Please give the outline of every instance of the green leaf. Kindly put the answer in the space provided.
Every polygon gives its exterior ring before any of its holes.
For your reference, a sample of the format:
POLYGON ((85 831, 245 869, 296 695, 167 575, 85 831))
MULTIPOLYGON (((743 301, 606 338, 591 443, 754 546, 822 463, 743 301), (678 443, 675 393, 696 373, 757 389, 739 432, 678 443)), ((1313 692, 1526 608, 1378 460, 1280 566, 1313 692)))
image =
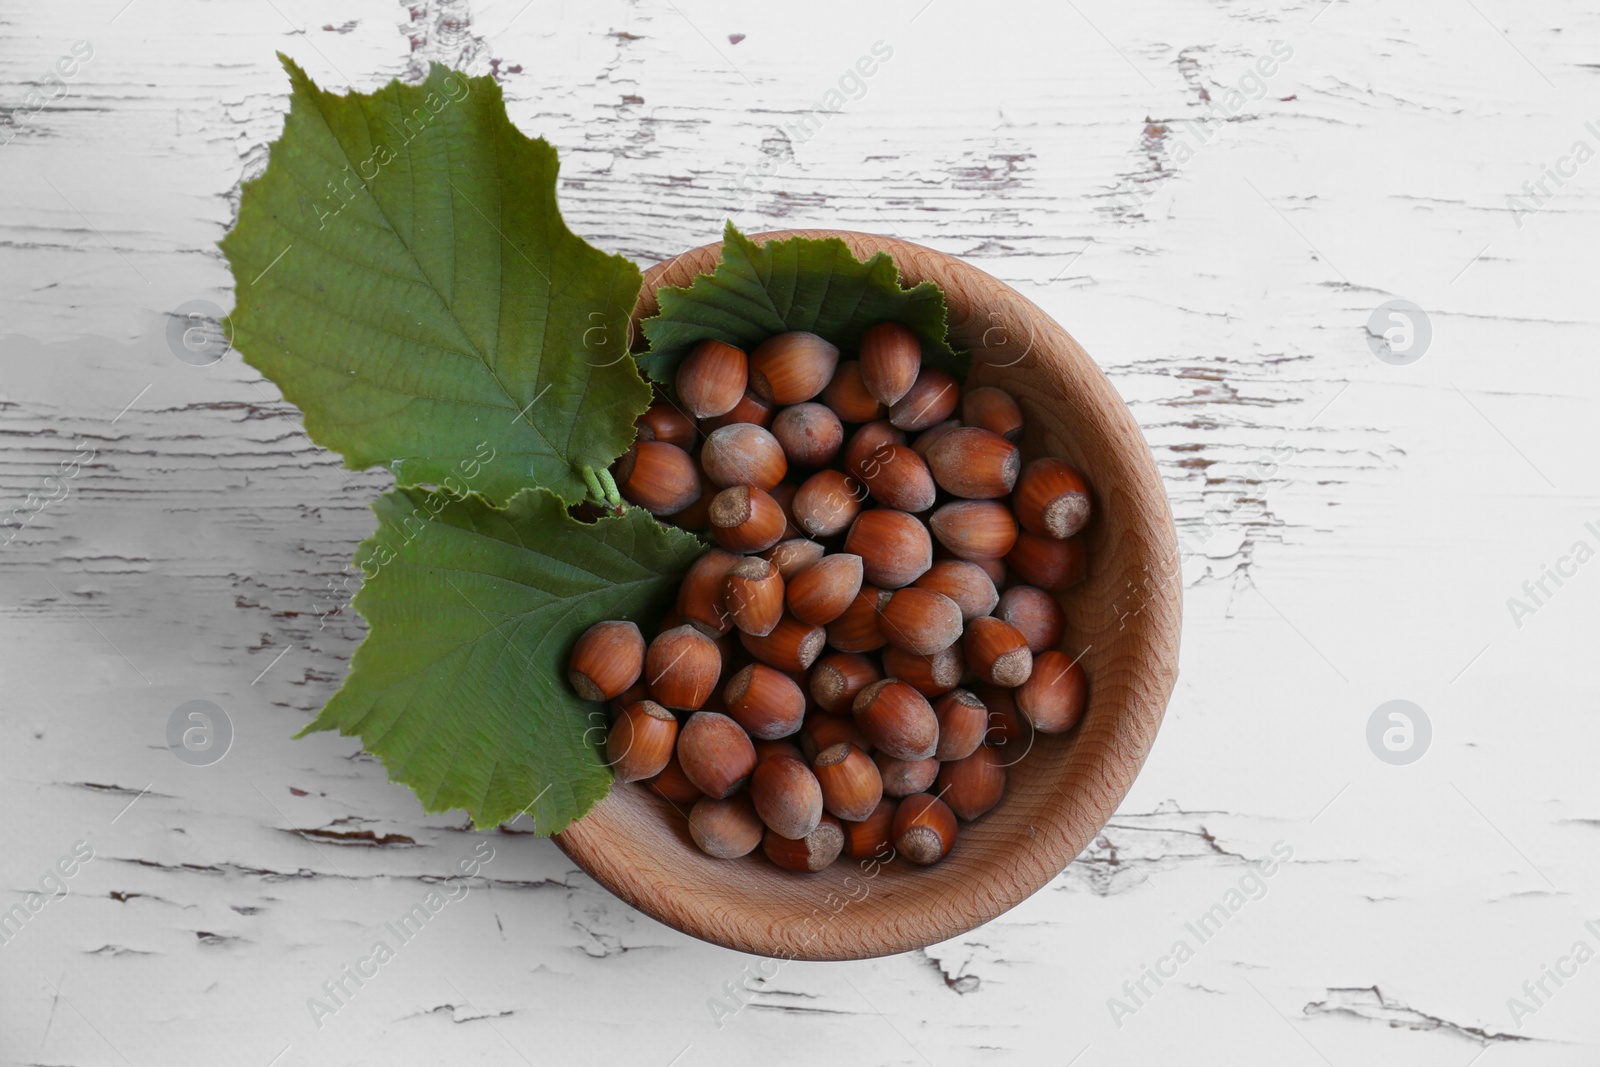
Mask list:
POLYGON ((660 313, 641 324, 650 348, 637 360, 653 380, 669 385, 679 362, 695 344, 709 337, 748 350, 774 334, 797 330, 815 333, 840 346, 845 358, 853 358, 863 332, 877 322, 900 321, 920 335, 925 361, 965 379, 969 357, 952 349, 947 340, 947 311, 941 288, 927 280, 907 290, 900 286, 898 269, 889 255, 879 252, 863 263, 838 237, 818 240, 797 237, 758 245, 738 231, 730 221, 726 227, 721 261, 712 273, 698 276, 688 288, 664 288, 659 291, 660 313))
POLYGON ((235 276, 234 341, 248 363, 263 372, 303 412, 308 433, 355 469, 390 463, 400 485, 445 484, 483 449, 497 455, 469 488, 502 503, 526 485, 542 485, 570 503, 585 498, 584 469, 604 469, 634 438, 633 420, 650 402, 650 392, 627 355, 629 319, 640 287, 640 271, 624 257, 604 254, 568 231, 556 204, 557 157, 549 143, 524 137, 508 120, 500 89, 491 77, 469 78, 435 64, 421 86, 392 83, 372 94, 322 92, 292 61, 282 58, 292 84, 291 107, 264 174, 244 185, 236 227, 221 243, 235 276))
POLYGON ((386 492, 374 505, 380 528, 357 552, 366 579, 354 603, 371 626, 342 688, 303 733, 333 729, 361 737, 365 748, 381 758, 392 780, 411 785, 427 812, 465 807, 478 827, 489 827, 529 809, 539 834, 557 833, 605 795, 613 778, 598 747, 606 721, 601 705, 579 700, 564 677, 568 653, 583 629, 605 618, 653 622, 665 609, 682 573, 704 547, 694 536, 662 525, 638 508, 587 525, 570 518, 557 498, 544 490, 525 490, 500 509, 475 494, 462 498, 417 487, 386 492))

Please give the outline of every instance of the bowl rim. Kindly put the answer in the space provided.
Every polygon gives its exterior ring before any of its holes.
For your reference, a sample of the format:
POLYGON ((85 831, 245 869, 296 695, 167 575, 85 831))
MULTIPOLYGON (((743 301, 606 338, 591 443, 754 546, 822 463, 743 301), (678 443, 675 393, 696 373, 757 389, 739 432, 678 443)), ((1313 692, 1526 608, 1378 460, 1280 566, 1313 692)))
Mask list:
MULTIPOLYGON (((922 948, 969 932, 1021 903, 1067 868, 1105 825, 1132 786, 1154 741, 1177 678, 1182 599, 1176 534, 1165 489, 1147 441, 1115 387, 1070 334, 1023 294, 959 257, 896 237, 836 229, 783 229, 746 235, 756 245, 792 238, 839 238, 862 260, 880 251, 892 256, 904 287, 929 279, 948 291, 956 280, 991 292, 990 319, 1004 311, 1007 322, 1025 321, 1029 328, 1028 352, 1044 333, 1042 351, 1059 361, 1101 426, 1098 436, 1121 443, 1106 454, 1124 462, 1130 484, 1117 489, 1139 521, 1132 552, 1144 561, 1146 596, 1136 611, 1143 616, 1140 669, 1118 683, 1120 714, 1105 722, 1084 760, 1093 778, 1058 818, 1072 828, 1049 826, 1037 839, 1030 824, 1025 856, 1019 855, 1005 886, 950 886, 961 907, 919 918, 913 930, 899 923, 875 933, 876 943, 844 942, 838 937, 813 938, 797 949, 792 934, 694 904, 682 905, 619 854, 615 845, 646 829, 618 798, 618 788, 553 840, 572 861, 614 895, 667 926, 722 947, 771 958, 815 961, 871 958, 922 948)), ((658 289, 686 286, 721 262, 722 240, 690 249, 647 269, 630 324, 632 338, 641 320, 658 312, 658 289)), ((1091 686, 1091 709, 1098 696, 1091 686)), ((944 864, 920 872, 939 872, 944 864)), ((958 316, 951 306, 952 329, 958 316)))

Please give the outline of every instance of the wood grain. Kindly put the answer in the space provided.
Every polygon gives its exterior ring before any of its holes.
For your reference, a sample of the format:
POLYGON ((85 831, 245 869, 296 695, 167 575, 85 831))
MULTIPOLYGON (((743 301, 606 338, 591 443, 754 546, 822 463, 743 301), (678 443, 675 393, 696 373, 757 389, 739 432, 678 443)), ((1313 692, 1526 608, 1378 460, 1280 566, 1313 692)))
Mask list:
MULTIPOLYGON (((931 279, 946 292, 952 344, 974 354, 968 386, 997 385, 1020 399, 1026 420, 1022 443, 1025 459, 1057 455, 1083 469, 1096 493, 1097 513, 1086 532, 1089 574, 1061 596, 1070 626, 1062 647, 1081 659, 1089 678, 1089 704, 1081 724, 1066 736, 1032 736, 1023 755, 1008 751, 1007 796, 996 809, 964 827, 950 858, 933 868, 842 859, 816 875, 788 873, 755 856, 732 862, 710 859, 693 846, 683 828, 683 813, 639 784, 618 786, 596 809, 555 839, 565 852, 605 887, 664 923, 726 947, 781 959, 844 960, 906 952, 957 936, 1014 907, 1059 874, 1093 840, 1127 792, 1153 743, 1177 673, 1181 598, 1176 542, 1165 493, 1143 436, 1114 387, 1068 332, 1015 290, 968 263, 926 247, 884 236, 833 230, 789 230, 754 235, 754 240, 839 237, 863 260, 880 251, 892 255, 907 286, 931 279), (1125 610, 1129 589, 1143 599, 1137 611, 1125 610)), ((720 245, 706 245, 650 269, 633 323, 655 313, 658 288, 687 285, 720 259, 720 245)))

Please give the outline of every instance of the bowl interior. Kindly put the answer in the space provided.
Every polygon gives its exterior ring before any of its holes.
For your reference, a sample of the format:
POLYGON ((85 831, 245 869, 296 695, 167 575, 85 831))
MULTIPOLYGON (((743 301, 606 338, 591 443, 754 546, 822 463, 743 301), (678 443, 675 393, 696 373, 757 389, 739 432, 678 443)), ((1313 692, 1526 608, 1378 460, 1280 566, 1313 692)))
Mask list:
MULTIPOLYGON (((601 804, 555 839, 568 855, 607 889, 660 921, 718 945, 771 957, 822 960, 864 958, 920 948, 961 934, 1006 911, 1049 882, 1083 850, 1126 794, 1153 740, 1176 677, 1181 593, 1176 543, 1165 493, 1143 437, 1114 388, 1068 333, 1019 293, 969 264, 922 246, 882 236, 814 229, 754 235, 758 242, 792 236, 841 237, 859 257, 885 250, 895 258, 905 285, 931 279, 945 290, 953 344, 974 354, 969 386, 998 385, 1017 397, 1026 418, 1024 460, 1046 455, 1064 458, 1084 471, 1095 490, 1096 515, 1085 532, 1089 576, 1061 596, 1069 623, 1064 649, 1081 657, 1089 678, 1089 702, 1081 724, 1065 736, 1036 736, 1008 756, 1006 797, 993 811, 963 828, 951 856, 932 868, 841 859, 823 872, 803 876, 778 869, 756 854, 739 861, 714 860, 698 851, 687 834, 685 814, 641 785, 617 785, 601 804)), ((648 270, 635 322, 656 312, 655 292, 661 286, 684 286, 716 265, 721 245, 713 243, 648 270)))

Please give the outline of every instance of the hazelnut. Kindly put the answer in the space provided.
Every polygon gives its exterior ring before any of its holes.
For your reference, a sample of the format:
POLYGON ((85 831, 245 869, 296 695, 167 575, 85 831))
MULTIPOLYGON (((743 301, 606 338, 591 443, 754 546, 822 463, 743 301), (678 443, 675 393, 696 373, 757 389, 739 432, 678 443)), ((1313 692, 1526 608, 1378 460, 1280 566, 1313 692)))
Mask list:
POLYGON ((761 843, 764 828, 749 795, 741 794, 727 799, 704 797, 695 803, 688 816, 688 826, 691 837, 701 850, 714 858, 733 859, 749 854, 761 843))
POLYGON ((637 682, 643 667, 645 643, 637 625, 629 621, 601 621, 589 627, 576 642, 569 660, 569 678, 575 690, 585 700, 604 701, 616 698, 637 682))
POLYGON ((940 437, 927 451, 927 463, 938 486, 955 496, 970 499, 992 499, 1006 496, 1016 484, 1021 467, 1020 454, 1017 446, 989 430, 971 426, 963 426, 951 430, 940 437))
POLYGON ((1003 796, 1006 777, 1005 766, 996 750, 987 746, 980 746, 966 758, 942 763, 937 773, 937 794, 961 820, 972 821, 994 807, 1003 796))
POLYGON ((680 586, 677 601, 677 611, 684 621, 712 637, 720 636, 731 628, 732 622, 724 604, 725 581, 728 571, 743 557, 717 548, 711 548, 696 559, 689 568, 680 586))
POLYGON ((824 808, 839 819, 850 821, 860 821, 868 816, 885 794, 877 765, 863 751, 844 741, 819 752, 813 761, 812 770, 821 788, 824 808))
POLYGON ((721 488, 743 485, 769 491, 783 480, 788 467, 784 451, 775 436, 768 430, 752 424, 742 423, 721 427, 708 435, 700 453, 700 462, 707 478, 721 488))
POLYGON ((913 583, 914 587, 941 593, 958 604, 964 622, 990 614, 1002 601, 992 580, 981 566, 970 561, 948 559, 936 561, 931 568, 913 583))
POLYGON ((871 327, 864 333, 859 346, 861 375, 867 391, 882 404, 893 405, 908 393, 917 379, 921 366, 920 340, 912 330, 900 323, 886 322, 871 327))
POLYGON ((800 571, 821 559, 825 553, 824 545, 804 538, 785 539, 761 555, 775 566, 786 583, 800 571))
POLYGON ((810 400, 820 393, 832 377, 838 362, 839 349, 816 334, 797 331, 777 335, 766 340, 751 353, 749 360, 749 382, 751 391, 781 407, 810 400))
POLYGON ((675 750, 664 768, 653 778, 649 780, 649 788, 654 792, 676 806, 695 802, 705 795, 685 776, 675 750))
POLYGON ((965 632, 963 640, 967 666, 982 680, 1004 687, 1019 687, 1028 680, 1034 668, 1034 658, 1023 635, 1012 625, 992 616, 972 620, 965 632))
POLYGON ((843 422, 861 424, 885 418, 888 409, 866 387, 859 361, 846 361, 839 364, 832 378, 819 397, 843 422))
POLYGON ((958 383, 950 373, 931 367, 923 367, 911 389, 898 401, 891 405, 889 419, 892 425, 907 432, 924 430, 951 417, 959 400, 960 392, 958 383))
POLYGON ((867 489, 852 476, 838 470, 822 470, 813 475, 798 488, 793 501, 794 522, 804 534, 815 537, 828 537, 846 530, 860 512, 867 495, 867 489))
POLYGON ((842 851, 844 836, 839 820, 825 812, 816 828, 801 839, 787 839, 769 829, 762 839, 763 851, 772 862, 785 869, 801 873, 810 873, 822 870, 832 863, 842 851))
POLYGON ((990 725, 988 707, 973 693, 964 689, 954 689, 938 698, 932 705, 939 723, 939 738, 934 757, 941 761, 960 760, 972 754, 984 740, 990 725))
POLYGON ((853 713, 857 726, 874 747, 900 759, 919 760, 931 757, 936 749, 938 734, 938 721, 927 699, 908 683, 894 678, 888 678, 868 686, 859 692, 853 703, 853 713))
POLYGON ((984 570, 997 590, 1004 589, 1008 581, 1008 575, 1006 567, 1002 560, 968 560, 984 570))
POLYGON ((787 601, 790 612, 799 620, 813 626, 825 626, 840 617, 856 599, 863 583, 863 564, 859 556, 847 553, 836 553, 824 556, 814 564, 799 572, 787 585, 787 601))
POLYGON ((752 776, 749 793, 761 821, 771 830, 784 838, 803 839, 820 825, 824 809, 824 794, 817 778, 804 762, 790 755, 775 755, 760 762, 752 776))
POLYGON ((1022 633, 1035 655, 1058 647, 1064 637, 1066 621, 1064 611, 1055 596, 1033 586, 1017 585, 1009 589, 999 597, 993 615, 1014 626, 1022 633))
POLYGON ((844 854, 851 859, 882 859, 891 858, 893 819, 899 803, 896 798, 885 796, 867 817, 861 821, 841 824, 844 836, 844 854))
POLYGON ((912 515, 891 509, 871 509, 861 513, 852 524, 844 542, 844 551, 861 557, 866 582, 881 588, 896 589, 908 585, 932 566, 932 541, 927 527, 912 515))
POLYGON ((885 419, 862 425, 852 434, 841 455, 843 469, 859 479, 862 466, 870 456, 886 445, 906 445, 906 435, 885 419))
POLYGON ((694 711, 702 707, 714 688, 720 674, 722 658, 716 642, 691 625, 680 625, 664 631, 651 642, 645 656, 644 675, 652 699, 669 709, 694 711))
POLYGON ((815 759, 819 753, 839 743, 846 742, 869 754, 873 751, 873 745, 857 727, 852 717, 818 712, 811 712, 806 718, 799 736, 799 747, 807 760, 815 759))
POLYGON ((937 441, 951 431, 961 426, 961 422, 956 419, 948 419, 929 428, 917 434, 910 443, 913 450, 926 460, 930 450, 937 441))
POLYGON ((826 642, 838 651, 858 653, 873 651, 887 644, 879 623, 879 610, 892 594, 890 590, 883 590, 869 584, 863 584, 859 593, 842 614, 827 626, 826 642))
POLYGON ((690 414, 697 418, 706 418, 725 414, 735 407, 745 392, 747 383, 747 356, 741 349, 715 340, 705 340, 696 345, 680 363, 675 376, 675 387, 679 399, 690 414))
POLYGON ((1087 697, 1087 676, 1079 660, 1057 650, 1049 650, 1039 655, 1035 662, 1032 677, 1017 688, 1015 695, 1016 706, 1038 732, 1046 734, 1063 733, 1075 726, 1083 713, 1087 697))
POLYGON ((1005 505, 993 500, 959 500, 942 505, 928 518, 929 526, 942 545, 958 558, 975 561, 998 559, 1005 556, 1013 547, 1018 537, 1017 521, 1005 505))
POLYGON ((775 417, 770 430, 781 446, 789 463, 802 468, 820 468, 830 463, 843 447, 844 432, 839 417, 828 407, 819 403, 803 403, 781 409, 775 417))
POLYGON ((1012 501, 1017 518, 1023 529, 1038 535, 1064 539, 1078 533, 1087 523, 1091 514, 1091 502, 1088 485, 1077 469, 1057 459, 1043 458, 1032 461, 1023 472, 1012 501))
POLYGON ((684 529, 697 532, 705 531, 709 526, 709 506, 719 489, 707 479, 702 478, 700 493, 693 503, 670 516, 665 517, 665 521, 684 529))
POLYGON ((731 677, 722 691, 726 714, 755 739, 769 740, 787 737, 798 732, 801 727, 806 709, 805 695, 798 684, 786 674, 764 663, 754 663, 744 667, 731 677))
POLYGON ((886 673, 907 683, 926 697, 932 698, 947 692, 959 685, 966 673, 966 664, 960 641, 932 655, 922 655, 891 646, 883 650, 882 656, 886 673))
POLYGON ((1051 591, 1058 591, 1071 586, 1084 577, 1087 572, 1087 557, 1082 541, 1076 537, 1061 540, 1024 531, 1018 533, 1014 544, 1003 558, 1009 571, 1018 581, 1051 591))
POLYGON ((962 420, 967 426, 981 427, 994 433, 1013 443, 1020 441, 1024 424, 1022 413, 1015 399, 1006 391, 997 387, 987 386, 969 390, 963 395, 961 409, 962 420))
POLYGON ((798 734, 790 737, 775 739, 751 738, 756 754, 758 768, 761 763, 774 755, 785 755, 806 762, 798 742, 798 734))
POLYGON ((778 570, 769 561, 754 556, 741 557, 727 572, 723 581, 722 603, 731 622, 742 631, 759 636, 769 634, 780 621, 785 601, 785 583, 778 570))
POLYGON ((880 751, 873 758, 881 778, 883 795, 898 798, 926 791, 934 782, 940 768, 939 760, 932 758, 914 761, 900 760, 880 751))
POLYGON ((627 782, 637 781, 657 775, 665 768, 672 756, 678 733, 677 719, 671 712, 654 701, 642 700, 628 707, 610 728, 606 740, 607 761, 618 781, 627 782))
POLYGON ((880 611, 880 627, 889 644, 900 649, 922 655, 932 655, 954 644, 963 634, 961 609, 951 598, 935 591, 909 586, 895 591, 880 611))
POLYGON ((933 506, 937 492, 933 475, 921 456, 907 446, 884 442, 857 465, 858 476, 874 499, 886 507, 913 513, 924 511, 933 506))
POLYGON ((692 451, 698 438, 698 432, 695 422, 677 406, 665 400, 657 400, 636 420, 637 440, 660 441, 674 445, 688 452, 692 451))
POLYGON ((677 755, 686 777, 706 795, 717 798, 730 796, 745 784, 756 763, 754 748, 744 729, 728 716, 713 712, 699 711, 689 717, 680 729, 677 744, 677 755))
POLYGON ((612 472, 621 494, 626 499, 659 517, 670 516, 691 506, 701 495, 701 483, 699 471, 692 457, 683 449, 663 441, 642 441, 637 441, 613 465, 612 472))
POLYGON ((822 628, 809 625, 786 613, 768 635, 758 636, 740 632, 740 641, 747 652, 759 661, 787 672, 803 671, 809 668, 821 652, 826 642, 826 634, 822 628))
POLYGON ((817 706, 830 714, 850 714, 855 696, 868 685, 880 680, 883 676, 873 660, 864 655, 854 653, 832 652, 819 659, 812 670, 810 678, 810 693, 817 706))
POLYGON ((712 501, 709 514, 713 536, 724 549, 741 553, 755 553, 771 548, 783 539, 788 520, 781 507, 772 496, 761 489, 745 485, 737 485, 720 491, 712 501))
POLYGON ((708 434, 725 426, 740 424, 750 424, 765 428, 769 426, 775 414, 775 408, 770 402, 755 395, 747 389, 734 408, 724 415, 698 420, 700 433, 708 434))
POLYGON ((984 736, 984 743, 994 747, 1006 754, 1008 763, 1016 763, 1031 748, 1035 732, 1034 728, 1018 710, 1014 698, 1015 690, 986 684, 975 685, 973 691, 988 710, 988 727, 984 736))
POLYGON ((939 862, 949 854, 957 835, 956 819, 950 808, 941 800, 929 793, 918 793, 900 800, 892 825, 893 844, 897 852, 912 863, 925 866, 939 862))

